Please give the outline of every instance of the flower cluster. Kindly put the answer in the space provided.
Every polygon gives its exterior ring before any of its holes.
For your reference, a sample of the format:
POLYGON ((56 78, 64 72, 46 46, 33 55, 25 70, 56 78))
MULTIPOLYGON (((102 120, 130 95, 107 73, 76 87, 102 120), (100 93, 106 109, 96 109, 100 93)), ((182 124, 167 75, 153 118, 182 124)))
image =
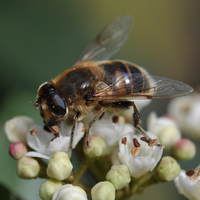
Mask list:
POLYGON ((47 200, 76 199, 85 200, 91 198, 94 200, 109 200, 126 198, 130 198, 152 184, 165 181, 171 181, 175 179, 175 183, 180 193, 191 199, 195 199, 195 195, 198 195, 198 190, 193 188, 199 188, 199 168, 196 169, 192 175, 182 171, 176 160, 188 160, 194 157, 196 152, 195 146, 193 142, 185 138, 181 138, 181 133, 175 120, 171 117, 167 116, 159 117, 154 112, 149 115, 147 123, 147 133, 151 140, 147 139, 135 131, 134 127, 130 122, 130 113, 127 112, 118 116, 113 113, 107 113, 91 127, 89 139, 89 147, 86 146, 86 142, 83 138, 89 121, 91 121, 91 116, 86 116, 82 122, 78 122, 74 135, 72 147, 82 159, 82 163, 77 170, 74 170, 73 155, 70 147, 70 138, 72 125, 70 117, 67 121, 61 122, 60 126, 55 131, 45 126, 35 124, 33 119, 25 116, 21 116, 15 117, 5 123, 4 130, 7 137, 12 143, 9 149, 10 155, 17 160, 17 175, 23 179, 31 179, 39 177, 48 179, 41 185, 39 193, 41 200, 47 200), (83 184, 82 179, 83 175, 88 168, 98 182, 94 185, 87 185, 83 184), (163 157, 163 153, 169 151, 172 155, 163 157), (156 146, 159 141, 164 146, 156 146), (191 187, 186 187, 188 183, 191 187))

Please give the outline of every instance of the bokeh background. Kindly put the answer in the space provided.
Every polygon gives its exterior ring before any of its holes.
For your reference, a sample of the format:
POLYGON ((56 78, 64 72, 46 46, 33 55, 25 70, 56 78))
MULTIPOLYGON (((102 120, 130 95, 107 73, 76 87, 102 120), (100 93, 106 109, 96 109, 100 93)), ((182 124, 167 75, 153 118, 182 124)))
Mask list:
MULTIPOLYGON (((87 45, 105 25, 119 15, 128 14, 133 16, 134 22, 130 36, 120 52, 116 54, 113 58, 127 60, 144 67, 152 74, 179 80, 187 83, 196 88, 200 83, 199 77, 200 73, 200 1, 176 0, 170 0, 166 1, 160 0, 145 0, 141 1, 135 0, 126 0, 122 1, 116 0, 99 1, 89 0, 80 1, 76 0, 70 1, 65 0, 59 1, 46 0, 42 1, 37 0, 33 1, 8 1, 0 0, 0 131, 0 183, 21 197, 26 200, 35 200, 40 199, 38 193, 40 185, 45 180, 39 179, 26 181, 18 178, 15 171, 16 165, 16 161, 9 157, 8 152, 9 143, 3 133, 3 125, 5 121, 16 115, 27 115, 35 119, 38 123, 42 124, 42 120, 39 115, 38 111, 33 108, 32 103, 35 99, 36 92, 39 85, 45 81, 49 81, 64 70, 71 67, 87 45)), ((156 200, 159 199, 185 199, 183 196, 178 194, 173 182, 156 185, 149 188, 140 196, 136 199, 142 200, 151 197, 156 200)), ((152 102, 150 106, 142 110, 143 127, 147 116, 151 111, 155 110, 159 116, 166 114, 168 101, 167 100, 157 101, 152 102)), ((195 168, 200 162, 198 153, 195 158, 191 161, 180 163, 183 169, 188 169, 195 168)))

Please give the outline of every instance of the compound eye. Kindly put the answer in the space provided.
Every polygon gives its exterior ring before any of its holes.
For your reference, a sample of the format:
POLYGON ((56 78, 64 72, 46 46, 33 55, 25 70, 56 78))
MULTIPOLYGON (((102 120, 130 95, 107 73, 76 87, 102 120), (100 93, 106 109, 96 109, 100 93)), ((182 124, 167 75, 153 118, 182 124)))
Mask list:
POLYGON ((52 113, 54 116, 55 114, 55 116, 60 118, 65 116, 66 112, 66 107, 65 103, 61 97, 55 92, 52 92, 52 93, 48 95, 47 102, 47 106, 48 104, 49 109, 52 113))

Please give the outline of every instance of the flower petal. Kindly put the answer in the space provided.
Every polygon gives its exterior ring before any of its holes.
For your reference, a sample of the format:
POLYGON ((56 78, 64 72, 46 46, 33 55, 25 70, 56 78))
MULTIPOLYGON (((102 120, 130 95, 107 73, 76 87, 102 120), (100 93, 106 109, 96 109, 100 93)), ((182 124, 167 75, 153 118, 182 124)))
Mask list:
POLYGON ((55 137, 53 133, 50 133, 44 130, 43 127, 43 126, 38 125, 34 124, 33 127, 32 125, 30 129, 31 130, 35 129, 33 130, 37 131, 36 136, 30 134, 30 131, 27 133, 27 142, 30 147, 36 151, 40 152, 41 153, 46 154, 46 146, 48 146, 49 142, 55 137))
POLYGON ((40 153, 32 151, 30 151, 26 153, 25 156, 32 157, 36 157, 40 158, 49 159, 50 157, 40 153))

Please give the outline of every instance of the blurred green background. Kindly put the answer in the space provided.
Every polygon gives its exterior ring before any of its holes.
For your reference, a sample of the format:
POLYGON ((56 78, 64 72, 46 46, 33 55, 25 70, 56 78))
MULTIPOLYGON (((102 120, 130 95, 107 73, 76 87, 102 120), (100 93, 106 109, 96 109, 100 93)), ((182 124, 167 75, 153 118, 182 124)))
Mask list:
MULTIPOLYGON (((127 60, 144 67, 152 74, 179 80, 187 83, 194 87, 200 84, 199 76, 200 72, 200 58, 199 54, 200 46, 200 1, 176 0, 170 0, 166 1, 160 0, 145 0, 141 1, 135 0, 127 0, 121 1, 117 0, 97 1, 92 0, 54 1, 51 0, 47 1, 8 1, 0 0, 0 123, 1 127, 0 142, 0 182, 26 200, 35 200, 40 199, 38 193, 40 185, 44 180, 37 179, 28 181, 19 179, 15 174, 16 161, 9 157, 8 152, 9 143, 3 134, 3 125, 5 121, 16 115, 27 115, 35 119, 38 123, 43 124, 38 112, 33 108, 32 103, 35 99, 36 92, 39 85, 45 81, 49 81, 64 70, 71 67, 87 45, 106 24, 119 15, 128 14, 133 16, 134 22, 130 36, 122 49, 112 58, 127 60)), ((144 194, 136 199, 147 199, 150 195, 154 199, 186 199, 178 193, 173 182, 153 186, 146 190, 144 194)), ((167 107, 168 100, 153 101, 150 106, 146 108, 142 111, 142 118, 145 123, 147 115, 154 109, 159 115, 165 114, 167 107)), ((200 162, 197 156, 191 161, 181 163, 182 168, 187 169, 195 168, 200 162)))

